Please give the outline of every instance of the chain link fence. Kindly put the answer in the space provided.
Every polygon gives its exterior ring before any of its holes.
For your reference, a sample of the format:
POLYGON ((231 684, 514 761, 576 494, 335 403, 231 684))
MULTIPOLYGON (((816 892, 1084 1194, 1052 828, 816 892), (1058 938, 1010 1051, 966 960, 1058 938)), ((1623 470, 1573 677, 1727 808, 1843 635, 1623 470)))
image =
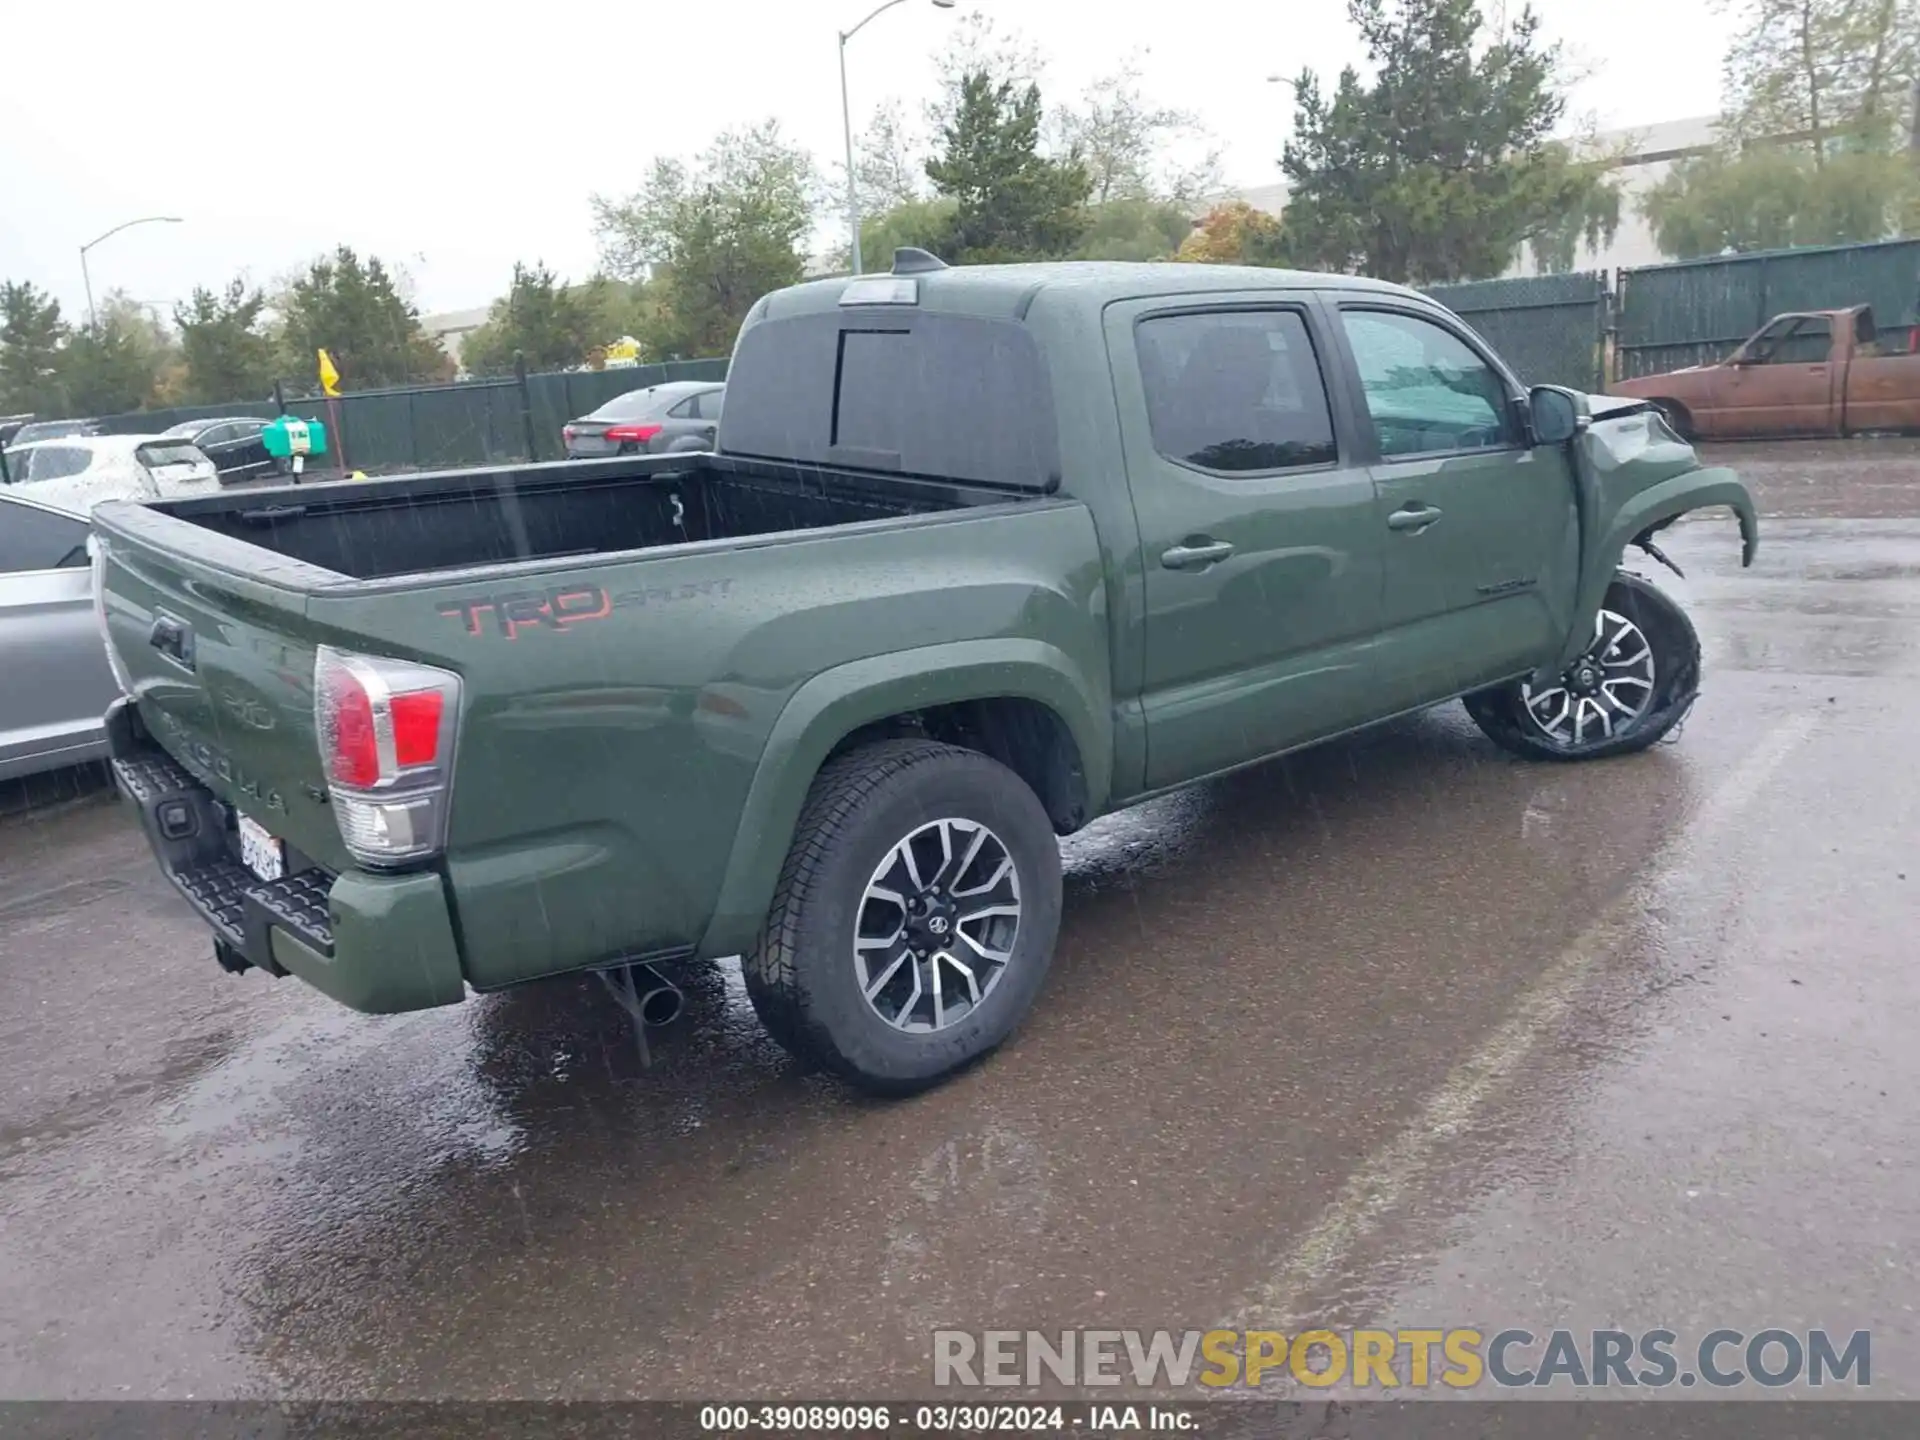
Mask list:
MULTIPOLYGON (((718 358, 576 372, 549 372, 437 385, 351 392, 331 402, 323 397, 286 397, 285 413, 328 424, 331 450, 322 467, 341 464, 370 474, 563 458, 562 426, 622 393, 670 381, 717 381, 725 379, 729 361, 718 358)), ((98 422, 106 434, 154 433, 188 420, 232 416, 273 417, 282 404, 270 397, 217 405, 167 408, 105 417, 98 422)))
POLYGON ((1424 293, 1466 320, 1527 384, 1555 384, 1590 392, 1604 389, 1606 381, 1606 343, 1609 315, 1609 289, 1605 272, 1577 273, 1475 282, 1430 288, 1424 293))

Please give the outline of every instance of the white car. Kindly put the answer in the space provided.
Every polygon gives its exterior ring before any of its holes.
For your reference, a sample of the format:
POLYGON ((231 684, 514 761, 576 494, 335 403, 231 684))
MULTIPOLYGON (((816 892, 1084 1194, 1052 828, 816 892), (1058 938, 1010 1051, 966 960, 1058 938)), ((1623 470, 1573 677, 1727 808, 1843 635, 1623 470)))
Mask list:
POLYGON ((41 502, 84 511, 105 500, 156 500, 219 490, 219 480, 214 462, 193 443, 174 438, 149 435, 66 437, 16 446, 6 450, 7 474, 20 493, 41 502))

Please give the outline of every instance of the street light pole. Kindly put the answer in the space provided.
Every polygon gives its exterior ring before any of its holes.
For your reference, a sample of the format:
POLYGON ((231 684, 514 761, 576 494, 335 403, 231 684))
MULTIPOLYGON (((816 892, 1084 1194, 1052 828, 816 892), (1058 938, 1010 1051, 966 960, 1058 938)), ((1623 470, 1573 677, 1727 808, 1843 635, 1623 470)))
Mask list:
MULTIPOLYGON (((1298 80, 1288 78, 1278 73, 1267 75, 1266 80, 1268 84, 1275 84, 1287 87, 1293 95, 1297 106, 1299 96, 1300 84, 1298 80)), ((1276 163, 1284 163, 1284 160, 1276 163)))
MULTIPOLYGON (((860 218, 846 61, 846 48, 849 40, 875 18, 905 0, 884 0, 878 6, 850 29, 838 33, 840 78, 842 94, 847 186, 846 206, 850 238, 851 272, 857 277, 863 270, 860 228, 860 218)), ((952 9, 957 0, 931 0, 935 8, 952 9)))
POLYGON ((90 249, 126 229, 140 225, 154 223, 183 223, 182 217, 168 216, 146 216, 123 222, 79 247, 79 253, 89 317, 89 332, 97 335, 97 320, 86 254, 90 249))

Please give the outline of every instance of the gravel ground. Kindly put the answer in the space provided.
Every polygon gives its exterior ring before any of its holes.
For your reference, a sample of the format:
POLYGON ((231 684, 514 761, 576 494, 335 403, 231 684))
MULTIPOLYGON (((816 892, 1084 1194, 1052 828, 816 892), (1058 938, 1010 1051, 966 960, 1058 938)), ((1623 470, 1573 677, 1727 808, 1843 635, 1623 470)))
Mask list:
POLYGON ((1891 437, 1882 439, 1751 442, 1702 446, 1702 457, 1709 463, 1737 469, 1750 488, 1762 517, 1887 519, 1920 517, 1920 437, 1891 437))

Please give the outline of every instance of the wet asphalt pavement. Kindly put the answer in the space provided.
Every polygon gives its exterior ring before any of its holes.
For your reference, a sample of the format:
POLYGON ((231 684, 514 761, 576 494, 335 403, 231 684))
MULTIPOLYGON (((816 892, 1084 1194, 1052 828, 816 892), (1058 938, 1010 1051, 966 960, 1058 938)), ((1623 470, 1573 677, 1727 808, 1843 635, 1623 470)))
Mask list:
POLYGON ((1874 1394, 1920 1397, 1920 1121, 1920 939, 1920 475, 1890 486, 1851 450, 1830 464, 1873 492, 1857 519, 1830 493, 1776 504, 1751 572, 1727 523, 1682 525, 1669 548, 1706 647, 1706 693, 1677 742, 1625 761, 1557 768, 1504 758, 1453 707, 1114 817, 1066 844, 1070 888, 1058 962, 1034 1017, 998 1056, 927 1097, 881 1104, 799 1071, 759 1033, 730 963, 692 972, 689 1011, 642 1071, 620 1016, 589 981, 565 982, 392 1020, 354 1016, 293 982, 219 973, 202 928, 163 885, 126 811, 99 792, 0 820, 0 1397, 897 1396, 928 1393, 932 1329, 1398 1325, 1872 1329, 1874 1394))

